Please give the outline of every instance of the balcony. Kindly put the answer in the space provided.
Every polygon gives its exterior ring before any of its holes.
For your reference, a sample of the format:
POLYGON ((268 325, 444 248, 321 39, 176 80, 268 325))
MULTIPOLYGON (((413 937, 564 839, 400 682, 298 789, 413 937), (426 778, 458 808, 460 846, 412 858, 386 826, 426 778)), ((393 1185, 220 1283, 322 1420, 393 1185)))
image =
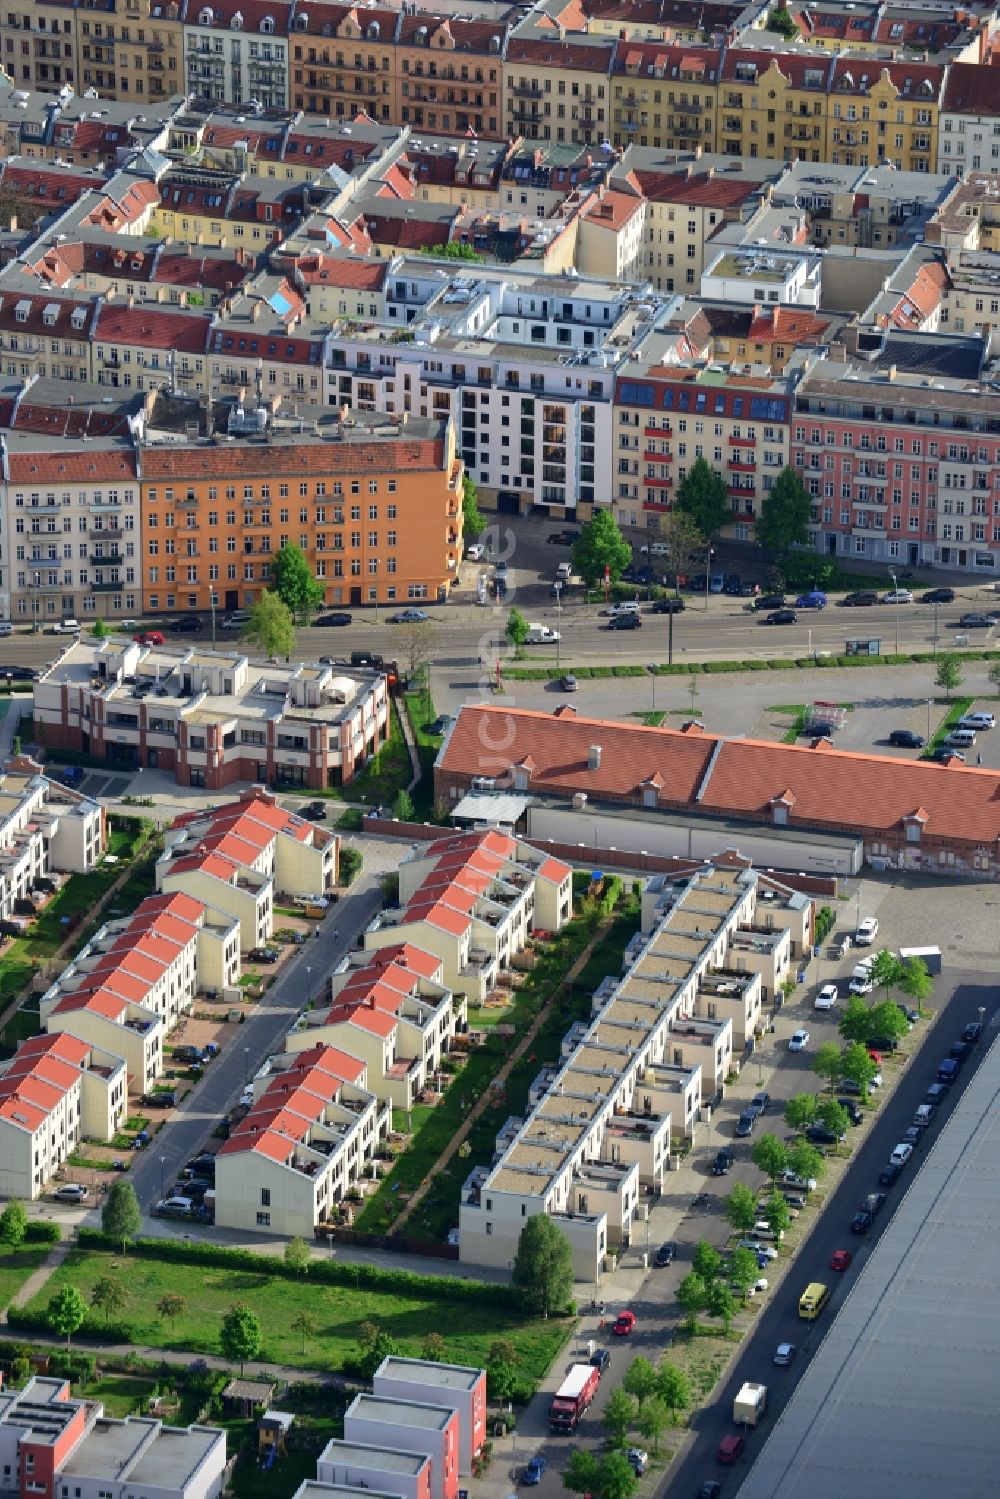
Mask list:
POLYGON ((118 539, 116 533, 102 528, 92 528, 88 530, 88 539, 100 542, 117 544, 118 539))
POLYGON ((643 477, 643 483, 648 486, 653 486, 661 489, 668 490, 672 488, 675 480, 671 477, 661 478, 648 474, 643 477))
POLYGON ((525 83, 511 86, 510 90, 511 94, 518 97, 535 98, 541 98, 543 94, 542 88, 536 84, 525 83))
POLYGON ((756 438, 752 437, 743 436, 736 434, 729 434, 728 441, 730 445, 736 445, 741 444, 755 447, 756 443, 756 438))
POLYGON ((737 455, 729 459, 727 465, 729 469, 744 472, 755 472, 757 467, 756 458, 753 454, 747 453, 738 453, 737 455))
POLYGON ((643 454, 643 461, 650 463, 660 463, 666 461, 672 461, 673 456, 671 452, 659 452, 648 448, 643 454))
POLYGON ((98 567, 121 566, 125 560, 123 554, 119 551, 113 551, 115 552, 105 553, 100 556, 92 555, 89 560, 93 567, 98 567))
POLYGON ((125 586, 122 581, 116 580, 114 581, 94 581, 90 583, 89 587, 91 591, 97 593, 120 592, 125 586))
POLYGON ((54 499, 49 500, 40 500, 25 507, 25 513, 32 516, 44 514, 47 515, 55 515, 61 508, 59 502, 54 499))
POLYGON ((644 428, 644 435, 648 437, 668 437, 672 435, 672 430, 669 425, 659 427, 648 425, 644 428))
POLYGON ((100 501, 92 500, 90 507, 93 511, 100 512, 109 510, 116 511, 120 509, 122 502, 119 498, 112 499, 108 498, 100 501))

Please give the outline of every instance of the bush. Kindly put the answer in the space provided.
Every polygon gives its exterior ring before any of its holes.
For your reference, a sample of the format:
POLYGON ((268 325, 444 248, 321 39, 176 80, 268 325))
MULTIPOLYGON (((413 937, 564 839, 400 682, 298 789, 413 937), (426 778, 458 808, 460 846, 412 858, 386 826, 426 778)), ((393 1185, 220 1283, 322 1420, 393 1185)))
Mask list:
MULTIPOLYGON (((374 1264, 349 1264, 325 1260, 315 1260, 310 1265, 309 1280, 411 1294, 419 1293, 433 1299, 478 1301, 509 1306, 520 1305, 513 1288, 504 1285, 417 1274, 408 1271, 382 1268, 374 1264)), ((129 1253, 145 1258, 196 1265, 205 1264, 262 1275, 294 1280, 300 1277, 281 1260, 211 1243, 138 1238, 129 1245, 129 1253)), ((84 1250, 120 1251, 120 1244, 97 1229, 80 1228, 78 1237, 79 1247, 84 1250)), ((108 1341, 115 1341, 116 1324, 112 1324, 108 1341)))
POLYGON ((363 860, 360 850, 350 847, 341 849, 338 883, 342 886, 349 886, 360 872, 363 860))
POLYGON ((25 1243, 57 1243, 60 1239, 60 1229, 57 1223, 39 1220, 29 1220, 25 1235, 25 1243))
MULTIPOLYGON (((130 1322, 120 1321, 107 1323, 98 1316, 88 1313, 83 1324, 74 1336, 81 1338, 89 1338, 102 1343, 120 1343, 132 1345, 136 1342, 136 1328, 130 1322)), ((30 1310, 25 1308, 10 1306, 7 1311, 8 1326, 31 1331, 43 1332, 50 1335, 52 1331, 46 1309, 30 1310)))

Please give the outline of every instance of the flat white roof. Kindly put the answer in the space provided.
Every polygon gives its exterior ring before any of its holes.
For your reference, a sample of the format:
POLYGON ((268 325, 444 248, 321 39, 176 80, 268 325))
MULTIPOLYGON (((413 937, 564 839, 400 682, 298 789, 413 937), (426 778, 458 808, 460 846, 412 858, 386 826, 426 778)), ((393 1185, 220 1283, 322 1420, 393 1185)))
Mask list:
POLYGON ((739 1491, 739 1499, 886 1499, 887 1494, 916 1499, 977 1499, 996 1491, 1000 1459, 1000 1424, 996 1421, 1000 1349, 1000 1044, 995 1041, 909 1186, 895 1214, 739 1491))

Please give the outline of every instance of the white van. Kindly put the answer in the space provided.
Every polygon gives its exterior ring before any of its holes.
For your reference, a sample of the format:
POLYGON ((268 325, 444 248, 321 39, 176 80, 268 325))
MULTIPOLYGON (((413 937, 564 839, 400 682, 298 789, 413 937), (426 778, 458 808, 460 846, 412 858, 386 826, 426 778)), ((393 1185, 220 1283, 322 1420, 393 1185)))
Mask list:
POLYGON ((554 643, 560 640, 561 636, 559 632, 541 623, 534 623, 529 625, 526 643, 533 644, 554 643))
POLYGON ((568 581, 572 575, 572 564, 567 561, 563 561, 558 564, 556 571, 556 580, 568 581))
POLYGON ((975 731, 969 728, 954 728, 945 738, 943 742, 946 746, 955 747, 962 749, 975 747, 977 740, 975 731))

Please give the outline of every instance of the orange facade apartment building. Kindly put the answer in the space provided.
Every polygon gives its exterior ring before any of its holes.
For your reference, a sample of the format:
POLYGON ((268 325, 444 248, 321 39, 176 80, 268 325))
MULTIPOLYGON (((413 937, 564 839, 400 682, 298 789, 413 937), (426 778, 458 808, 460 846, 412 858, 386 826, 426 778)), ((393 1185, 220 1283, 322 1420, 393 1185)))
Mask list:
POLYGON ((327 607, 444 601, 457 574, 462 551, 462 466, 451 422, 396 418, 343 411, 302 423, 304 431, 277 431, 253 438, 219 437, 147 447, 142 456, 141 495, 144 545, 143 604, 151 612, 248 608, 269 587, 271 555, 288 543, 300 546, 323 589, 327 607))

